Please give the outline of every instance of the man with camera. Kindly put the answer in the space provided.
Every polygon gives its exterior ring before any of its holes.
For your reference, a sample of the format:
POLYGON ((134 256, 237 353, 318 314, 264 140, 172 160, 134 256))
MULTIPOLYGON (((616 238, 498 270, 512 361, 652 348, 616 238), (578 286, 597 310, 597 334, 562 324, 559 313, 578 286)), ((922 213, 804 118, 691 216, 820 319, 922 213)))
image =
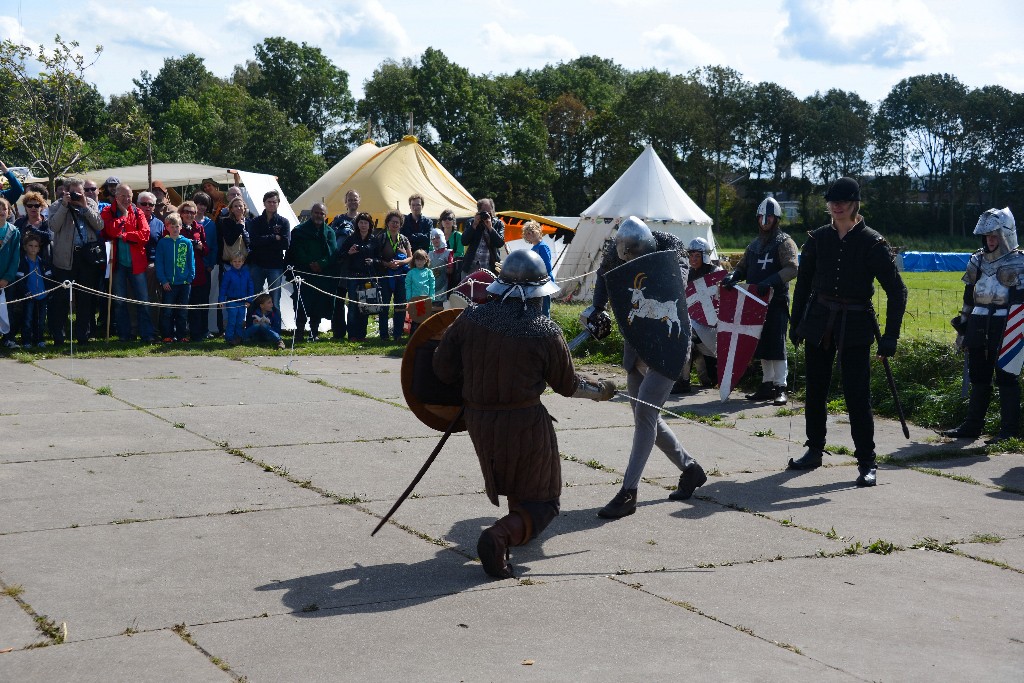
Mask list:
POLYGON ((478 212, 474 218, 471 226, 464 231, 463 240, 466 251, 462 264, 463 268, 463 280, 478 269, 486 269, 493 272, 495 265, 499 260, 498 250, 505 245, 504 237, 505 225, 503 221, 495 216, 493 200, 489 198, 483 198, 477 201, 478 212))
MULTIPOLYGON (((54 235, 52 249, 54 279, 61 281, 70 280, 81 286, 95 290, 99 288, 106 266, 106 247, 101 235, 103 225, 95 199, 85 197, 83 181, 69 178, 64 184, 65 196, 51 205, 49 222, 54 235)), ((75 311, 76 315, 72 332, 78 344, 87 344, 94 318, 95 298, 91 292, 76 289, 74 293, 75 311)), ((51 299, 51 310, 55 321, 61 321, 60 333, 54 335, 54 342, 58 344, 64 341, 63 321, 68 317, 68 300, 66 292, 57 292, 51 299)))

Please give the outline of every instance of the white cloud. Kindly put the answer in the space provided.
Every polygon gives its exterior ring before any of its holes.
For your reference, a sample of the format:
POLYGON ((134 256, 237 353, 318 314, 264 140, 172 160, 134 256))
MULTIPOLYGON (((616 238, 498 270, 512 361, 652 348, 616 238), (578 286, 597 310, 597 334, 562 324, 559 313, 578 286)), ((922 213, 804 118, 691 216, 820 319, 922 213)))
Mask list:
POLYGON ((781 28, 779 39, 781 57, 791 54, 810 61, 834 64, 867 64, 884 67, 901 67, 910 62, 922 61, 946 54, 949 50, 947 29, 921 0, 784 0, 783 11, 789 21, 781 28))
POLYGON ((201 25, 190 19, 180 19, 165 11, 152 6, 144 6, 126 11, 119 9, 112 11, 110 7, 95 0, 90 0, 81 13, 81 26, 87 35, 102 35, 105 49, 118 45, 164 54, 194 52, 198 54, 205 40, 197 40, 196 36, 202 35, 201 25))
POLYGON ((517 68, 539 61, 544 62, 568 61, 577 58, 580 53, 572 42, 558 35, 518 34, 510 34, 499 23, 491 22, 483 25, 482 34, 476 40, 480 47, 487 50, 494 56, 502 56, 500 62, 513 65, 517 68))
POLYGON ((677 25, 663 24, 643 34, 637 44, 645 46, 651 57, 652 63, 658 65, 659 68, 674 67, 685 70, 706 65, 726 64, 726 57, 721 51, 699 38, 690 31, 677 25))

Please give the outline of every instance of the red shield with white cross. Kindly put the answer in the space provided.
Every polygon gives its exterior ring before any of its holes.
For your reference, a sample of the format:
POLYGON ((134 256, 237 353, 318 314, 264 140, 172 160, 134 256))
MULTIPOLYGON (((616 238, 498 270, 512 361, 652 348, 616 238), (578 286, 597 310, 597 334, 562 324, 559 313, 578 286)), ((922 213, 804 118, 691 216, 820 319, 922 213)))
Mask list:
POLYGON ((738 284, 735 288, 721 288, 719 295, 718 325, 717 333, 718 377, 720 385, 720 396, 722 401, 726 400, 731 390, 740 380, 753 357, 765 322, 768 301, 772 294, 772 288, 738 284))
POLYGON ((719 284, 727 275, 726 270, 720 270, 696 279, 689 283, 686 288, 686 295, 687 309, 690 319, 706 327, 714 327, 718 321, 718 304, 719 284))

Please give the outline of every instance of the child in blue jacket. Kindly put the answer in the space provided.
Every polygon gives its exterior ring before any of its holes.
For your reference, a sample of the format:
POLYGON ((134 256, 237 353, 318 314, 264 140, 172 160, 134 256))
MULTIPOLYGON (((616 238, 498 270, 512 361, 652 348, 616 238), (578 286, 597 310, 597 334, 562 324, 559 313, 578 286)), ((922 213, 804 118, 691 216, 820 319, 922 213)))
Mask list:
POLYGON ((244 334, 246 340, 266 341, 276 344, 279 350, 285 349, 285 345, 281 337, 281 327, 282 323, 280 313, 274 305, 272 295, 268 293, 261 293, 255 299, 248 312, 244 334))
POLYGON ((182 223, 179 214, 171 213, 164 218, 165 234, 157 244, 155 263, 157 280, 163 291, 163 303, 181 308, 166 307, 162 309, 160 320, 164 343, 187 338, 188 334, 186 329, 188 305, 192 282, 195 277, 195 262, 192 240, 181 236, 182 223))
POLYGON ((245 264, 245 257, 237 253, 231 260, 230 267, 224 269, 221 276, 220 285, 219 301, 225 312, 225 341, 230 345, 236 345, 241 343, 246 321, 246 314, 247 304, 254 294, 254 284, 249 270, 245 264))

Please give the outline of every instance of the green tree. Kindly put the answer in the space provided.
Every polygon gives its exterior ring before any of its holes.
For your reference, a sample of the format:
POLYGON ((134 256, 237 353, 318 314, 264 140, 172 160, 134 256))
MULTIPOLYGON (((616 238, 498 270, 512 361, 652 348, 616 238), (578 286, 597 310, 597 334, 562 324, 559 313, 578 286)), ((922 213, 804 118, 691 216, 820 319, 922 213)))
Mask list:
MULTIPOLYGON (((419 110, 419 98, 417 94, 414 65, 411 59, 406 58, 399 62, 392 60, 386 60, 380 64, 364 87, 364 98, 357 103, 357 110, 359 118, 370 123, 372 130, 371 137, 380 144, 391 144, 400 141, 408 132, 408 115, 419 110)), ((414 133, 418 137, 426 139, 422 121, 417 121, 414 117, 414 133)))
POLYGON ((6 82, 4 111, 0 123, 0 140, 20 153, 21 159, 37 173, 52 179, 78 171, 86 165, 85 143, 74 127, 76 123, 83 125, 91 106, 95 105, 95 88, 85 82, 84 74, 103 50, 99 45, 88 57, 79 52, 77 41, 66 42, 57 34, 52 47, 39 46, 38 51, 5 39, 0 45, 0 69, 6 82))
POLYGON ((266 98, 285 114, 290 123, 303 125, 316 137, 317 147, 322 152, 327 149, 332 136, 340 133, 341 129, 352 124, 355 111, 355 103, 349 90, 348 73, 338 67, 317 47, 304 43, 300 45, 280 37, 270 37, 254 47, 255 61, 243 68, 236 68, 236 77, 244 74, 249 78, 239 78, 253 96, 266 98))
POLYGON ((501 185, 493 194, 499 206, 511 209, 546 214, 556 209, 551 186, 558 176, 553 163, 547 155, 547 142, 548 132, 544 116, 547 108, 534 89, 520 76, 500 76, 495 79, 496 94, 495 103, 498 119, 502 170, 499 174, 501 185))
POLYGON ((173 101, 183 97, 195 97, 219 81, 207 68, 203 59, 191 53, 179 58, 166 58, 159 72, 154 77, 147 71, 142 71, 139 78, 132 80, 136 87, 135 95, 147 117, 153 120, 168 109, 173 101))

